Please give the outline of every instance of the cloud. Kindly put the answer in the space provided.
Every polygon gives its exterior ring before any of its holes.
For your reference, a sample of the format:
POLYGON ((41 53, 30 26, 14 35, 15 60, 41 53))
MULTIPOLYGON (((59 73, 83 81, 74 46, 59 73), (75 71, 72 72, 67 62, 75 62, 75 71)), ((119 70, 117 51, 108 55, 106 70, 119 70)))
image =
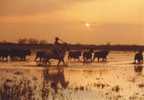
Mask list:
POLYGON ((75 3, 82 2, 91 1, 89 0, 0 0, 0 16, 5 16, 20 15, 28 15, 40 13, 44 12, 48 12, 51 13, 49 12, 54 11, 62 9, 67 9, 67 8, 75 3))

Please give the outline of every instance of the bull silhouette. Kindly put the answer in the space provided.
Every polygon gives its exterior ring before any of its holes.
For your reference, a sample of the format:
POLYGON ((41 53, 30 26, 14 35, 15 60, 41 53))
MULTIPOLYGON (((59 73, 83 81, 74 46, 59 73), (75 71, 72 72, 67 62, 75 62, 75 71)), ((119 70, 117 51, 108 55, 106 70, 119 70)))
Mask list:
POLYGON ((98 51, 94 53, 93 61, 95 61, 96 57, 97 58, 99 63, 100 59, 103 59, 100 61, 104 61, 103 62, 107 60, 107 55, 108 57, 109 51, 107 50, 100 50, 102 51, 98 51))

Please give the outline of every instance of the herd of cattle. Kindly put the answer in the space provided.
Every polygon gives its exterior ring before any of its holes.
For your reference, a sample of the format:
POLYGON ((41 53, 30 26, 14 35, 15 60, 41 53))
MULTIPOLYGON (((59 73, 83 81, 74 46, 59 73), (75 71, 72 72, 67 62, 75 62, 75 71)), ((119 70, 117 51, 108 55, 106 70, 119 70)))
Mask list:
MULTIPOLYGON (((52 51, 42 50, 38 50, 40 51, 36 51, 35 56, 34 62, 35 61, 39 64, 45 64, 49 63, 50 64, 52 59, 55 59, 59 61, 58 64, 59 65, 62 61, 64 65, 65 63, 64 59, 66 55, 66 52, 68 52, 68 60, 72 60, 72 59, 80 61, 81 59, 84 63, 88 62, 92 62, 96 59, 94 58, 97 58, 99 62, 101 58, 102 60, 100 61, 106 61, 107 56, 109 52, 110 51, 104 50, 97 51, 91 50, 71 50, 67 51, 63 50, 59 52, 55 52, 51 50, 52 51)), ((0 48, 0 61, 25 61, 27 56, 30 56, 32 52, 31 49, 25 48, 0 48)))
MULTIPOLYGON (((90 49, 88 50, 69 50, 68 53, 68 60, 71 61, 71 60, 78 61, 83 61, 83 63, 92 63, 97 57, 98 62, 103 61, 103 62, 106 61, 109 51, 107 50, 94 51, 90 49)), ((47 63, 51 64, 50 60, 53 59, 57 59, 59 61, 57 65, 58 65, 62 62, 64 65, 65 63, 64 59, 66 55, 67 54, 63 51, 65 50, 62 51, 57 53, 58 52, 52 52, 42 51, 38 51, 36 54, 35 61, 36 61, 40 64, 47 64, 47 63)))
POLYGON ((26 60, 26 56, 29 56, 31 54, 31 50, 29 49, 22 48, 24 49, 20 48, 1 48, 0 51, 0 61, 8 61, 9 59, 13 61, 13 60, 17 60, 24 61, 26 60))
MULTIPOLYGON (((97 57, 97 59, 98 62, 105 62, 107 59, 108 53, 109 55, 109 50, 102 50, 96 51, 92 49, 80 50, 70 50, 62 49, 58 51, 56 50, 40 50, 36 51, 35 56, 35 57, 34 61, 39 65, 44 65, 51 64, 51 62, 53 59, 58 60, 58 64, 56 65, 58 65, 62 62, 64 66, 65 64, 65 58, 68 54, 68 57, 67 57, 70 62, 71 60, 78 61, 82 61, 84 63, 90 63, 94 62, 97 57)), ((8 60, 15 61, 26 61, 26 57, 31 55, 32 53, 31 49, 25 48, 0 48, 0 61, 10 61, 8 60)), ((136 61, 139 63, 143 62, 143 57, 142 52, 137 52, 134 58, 135 62, 136 61)))

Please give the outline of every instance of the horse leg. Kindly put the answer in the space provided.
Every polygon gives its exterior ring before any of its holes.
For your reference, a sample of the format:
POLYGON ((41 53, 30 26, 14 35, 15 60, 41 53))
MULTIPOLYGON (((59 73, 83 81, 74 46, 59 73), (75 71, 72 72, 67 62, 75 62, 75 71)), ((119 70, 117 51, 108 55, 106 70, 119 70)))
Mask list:
POLYGON ((34 60, 34 61, 38 61, 36 60, 40 57, 36 56, 34 60))
POLYGON ((64 59, 62 59, 63 65, 66 65, 64 59))
POLYGON ((50 66, 51 64, 51 62, 49 60, 47 61, 50 66))
POLYGON ((50 64, 52 63, 48 60, 51 60, 47 58, 46 60, 46 64, 52 65, 50 64))
POLYGON ((61 60, 59 60, 57 66, 59 66, 61 62, 61 60))

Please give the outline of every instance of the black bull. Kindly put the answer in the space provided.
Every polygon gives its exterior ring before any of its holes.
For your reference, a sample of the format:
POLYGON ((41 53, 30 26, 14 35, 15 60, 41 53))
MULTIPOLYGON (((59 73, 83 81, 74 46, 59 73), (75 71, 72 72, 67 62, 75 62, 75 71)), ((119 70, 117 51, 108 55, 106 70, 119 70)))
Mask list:
POLYGON ((102 61, 106 61, 107 59, 107 55, 108 57, 109 51, 107 50, 101 50, 103 51, 94 52, 93 62, 94 61, 96 57, 97 58, 99 63, 100 59, 102 59, 102 61))
POLYGON ((80 59, 82 52, 79 50, 74 50, 76 51, 72 50, 74 51, 69 51, 68 58, 69 60, 74 59, 75 60, 76 59, 80 61, 80 59))
POLYGON ((24 49, 20 48, 22 49, 16 48, 3 48, 5 49, 0 49, 0 60, 3 61, 8 61, 8 57, 9 58, 12 60, 18 60, 25 61, 26 60, 26 56, 30 55, 31 54, 31 50, 29 49, 24 49))

